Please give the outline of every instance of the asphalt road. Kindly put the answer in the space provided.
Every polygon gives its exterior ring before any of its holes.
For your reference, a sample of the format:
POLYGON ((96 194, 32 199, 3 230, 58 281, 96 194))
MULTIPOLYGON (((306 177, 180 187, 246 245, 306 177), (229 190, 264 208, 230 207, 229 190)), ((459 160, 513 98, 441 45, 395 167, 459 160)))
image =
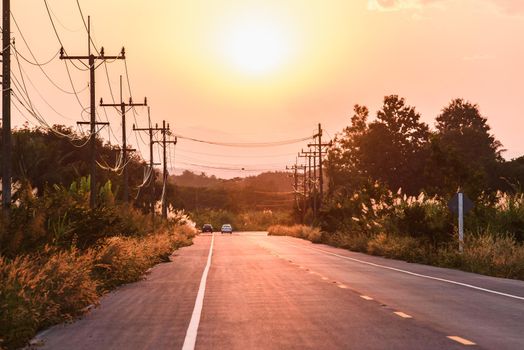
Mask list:
POLYGON ((287 237, 268 237, 263 233, 242 233, 231 235, 200 235, 193 246, 178 250, 170 262, 156 266, 144 281, 124 286, 103 298, 101 305, 73 324, 57 326, 43 332, 35 339, 40 349, 335 349, 462 349, 467 347, 479 349, 524 349, 524 282, 490 277, 369 256, 287 237))

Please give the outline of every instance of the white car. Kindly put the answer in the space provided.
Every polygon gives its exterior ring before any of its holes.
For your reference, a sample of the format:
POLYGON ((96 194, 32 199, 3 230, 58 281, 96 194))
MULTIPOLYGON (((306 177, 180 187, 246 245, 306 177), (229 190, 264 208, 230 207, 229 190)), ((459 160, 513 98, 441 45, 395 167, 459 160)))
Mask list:
POLYGON ((224 224, 223 226, 222 224, 221 231, 222 235, 223 233, 227 233, 232 234, 233 228, 232 230, 232 226, 229 224, 224 224))

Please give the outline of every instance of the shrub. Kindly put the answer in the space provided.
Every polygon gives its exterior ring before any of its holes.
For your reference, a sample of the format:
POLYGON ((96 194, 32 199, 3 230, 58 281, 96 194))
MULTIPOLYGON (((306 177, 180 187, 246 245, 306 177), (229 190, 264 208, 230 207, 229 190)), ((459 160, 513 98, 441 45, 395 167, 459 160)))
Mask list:
POLYGON ((304 225, 285 226, 283 225, 273 225, 268 228, 268 234, 278 236, 290 236, 299 238, 303 238, 311 241, 314 243, 320 243, 322 239, 322 235, 320 229, 304 225))
POLYGON ((146 270, 157 263, 169 261, 169 257, 174 250, 191 243, 191 239, 196 231, 188 226, 180 226, 177 230, 171 231, 163 231, 160 233, 148 235, 142 238, 114 237, 107 238, 101 241, 95 250, 94 273, 96 277, 100 282, 102 288, 108 290, 125 283, 133 282, 139 280, 146 270))
POLYGON ((323 238, 323 242, 333 246, 360 252, 367 252, 368 243, 370 239, 371 239, 369 235, 359 232, 350 232, 346 233, 341 231, 337 231, 333 233, 324 233, 323 238))
POLYGON ((389 235, 382 233, 375 236, 368 241, 367 253, 374 255, 378 255, 390 258, 401 259, 410 262, 417 262, 426 263, 431 261, 431 254, 429 249, 427 249, 423 242, 418 239, 408 236, 389 235))
POLYGON ((221 225, 227 223, 231 224, 234 230, 241 231, 262 231, 267 230, 269 226, 280 224, 291 224, 291 218, 289 213, 281 211, 261 210, 258 211, 254 210, 246 211, 236 214, 226 210, 218 210, 209 209, 192 212, 190 215, 192 220, 196 222, 197 227, 201 228, 205 224, 210 223, 216 230, 220 229, 221 225))
POLYGON ((9 262, 6 258, 0 257, 0 336, 3 340, 3 345, 11 348, 22 346, 26 340, 34 335, 37 330, 45 326, 56 323, 62 320, 68 320, 79 314, 84 307, 97 301, 98 297, 96 290, 97 282, 92 279, 91 274, 93 255, 89 252, 82 254, 74 248, 66 251, 54 251, 47 246, 38 256, 20 256, 9 262))
POLYGON ((167 260, 174 249, 191 243, 191 239, 195 234, 195 229, 187 226, 181 226, 142 237, 115 237, 105 238, 98 242, 96 246, 83 251, 76 248, 71 248, 59 250, 55 247, 46 246, 37 254, 18 256, 12 259, 0 256, 0 340, 0 347, 15 348, 23 346, 39 329, 65 320, 69 320, 82 313, 86 306, 97 303, 102 293, 121 284, 138 280, 148 268, 159 262, 167 260))

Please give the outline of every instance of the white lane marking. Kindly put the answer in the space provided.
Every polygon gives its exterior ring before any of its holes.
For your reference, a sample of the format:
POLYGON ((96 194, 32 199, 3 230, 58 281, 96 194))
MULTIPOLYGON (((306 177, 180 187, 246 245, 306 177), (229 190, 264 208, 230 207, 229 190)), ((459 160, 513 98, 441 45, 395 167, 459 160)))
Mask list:
POLYGON ((514 295, 480 287, 464 283, 431 276, 421 274, 388 266, 383 265, 374 263, 345 256, 327 251, 321 249, 308 247, 303 247, 288 243, 290 245, 296 247, 314 250, 345 259, 376 267, 377 267, 394 271, 423 278, 434 280, 457 285, 473 289, 507 297, 520 300, 524 300, 524 297, 514 295))
POLYGON ((373 298, 365 295, 364 295, 359 296, 363 299, 368 300, 368 301, 373 300, 373 298))
POLYGON ((196 299, 194 308, 188 328, 186 334, 182 350, 192 350, 195 348, 197 333, 201 315, 206 285, 207 277, 210 268, 213 249, 214 241, 214 233, 212 236, 207 263, 202 276, 199 288, 196 299))
POLYGON ((348 289, 349 287, 343 284, 337 284, 338 287, 342 289, 348 289))
POLYGON ((398 311, 396 312, 394 312, 397 316, 408 319, 413 317, 405 313, 398 311))
POLYGON ((468 346, 472 345, 476 345, 477 344, 473 342, 464 338, 457 336, 448 336, 446 337, 457 342, 463 345, 468 345, 468 346))

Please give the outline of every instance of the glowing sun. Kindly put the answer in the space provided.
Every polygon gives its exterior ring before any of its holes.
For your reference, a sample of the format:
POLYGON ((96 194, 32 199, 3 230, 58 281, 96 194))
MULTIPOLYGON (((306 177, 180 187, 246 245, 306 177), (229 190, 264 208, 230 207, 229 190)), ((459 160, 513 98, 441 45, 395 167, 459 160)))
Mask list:
POLYGON ((224 57, 229 65, 240 72, 252 75, 263 75, 275 71, 289 59, 290 46, 285 32, 273 22, 268 20, 251 18, 231 23, 228 28, 223 37, 221 45, 224 57))

